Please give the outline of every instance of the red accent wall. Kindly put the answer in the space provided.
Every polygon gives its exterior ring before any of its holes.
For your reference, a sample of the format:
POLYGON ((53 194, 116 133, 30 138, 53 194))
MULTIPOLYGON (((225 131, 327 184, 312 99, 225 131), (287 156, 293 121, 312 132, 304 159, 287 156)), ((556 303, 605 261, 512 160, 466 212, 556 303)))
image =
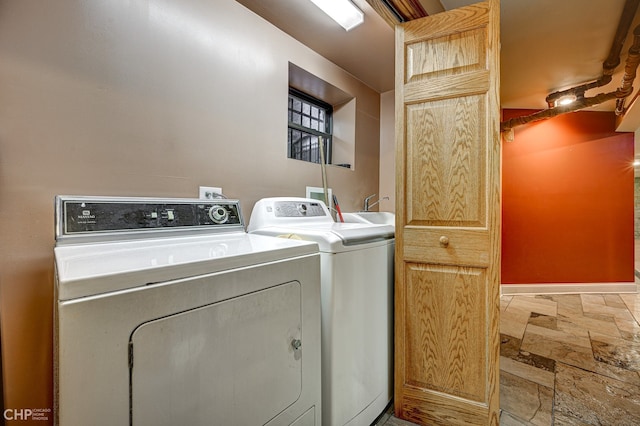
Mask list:
MULTIPOLYGON (((502 207, 502 284, 558 283, 601 283, 634 281, 634 175, 632 163, 634 155, 634 133, 615 133, 615 113, 603 112, 576 112, 515 128, 514 142, 503 142, 502 207)), ((529 114, 529 110, 503 110, 503 119, 529 114)))

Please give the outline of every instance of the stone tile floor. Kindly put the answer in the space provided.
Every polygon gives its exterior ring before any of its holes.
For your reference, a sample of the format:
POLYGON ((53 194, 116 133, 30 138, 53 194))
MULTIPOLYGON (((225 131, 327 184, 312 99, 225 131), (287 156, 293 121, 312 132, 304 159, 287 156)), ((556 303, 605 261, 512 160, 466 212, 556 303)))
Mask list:
MULTIPOLYGON (((640 425, 640 294, 576 294, 570 295, 506 296, 501 297, 501 340, 500 377, 501 425, 640 425)), ((389 411, 378 421, 377 426, 403 426, 413 424, 396 418, 389 411)))

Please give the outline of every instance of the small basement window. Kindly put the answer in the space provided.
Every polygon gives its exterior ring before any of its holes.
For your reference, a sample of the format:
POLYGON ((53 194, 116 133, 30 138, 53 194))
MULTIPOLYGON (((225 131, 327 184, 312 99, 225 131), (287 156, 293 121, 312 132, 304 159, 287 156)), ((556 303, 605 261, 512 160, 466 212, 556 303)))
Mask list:
POLYGON ((290 87, 288 99, 288 157, 320 164, 321 157, 319 140, 322 138, 324 149, 325 163, 330 165, 332 156, 332 121, 333 107, 329 104, 290 87))

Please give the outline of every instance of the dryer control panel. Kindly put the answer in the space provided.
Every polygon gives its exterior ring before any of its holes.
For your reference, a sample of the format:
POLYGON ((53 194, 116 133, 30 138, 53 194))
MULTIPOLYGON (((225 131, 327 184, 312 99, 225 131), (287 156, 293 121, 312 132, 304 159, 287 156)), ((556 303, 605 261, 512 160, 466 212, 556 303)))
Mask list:
POLYGON ((219 199, 215 200, 174 199, 126 198, 68 197, 56 197, 56 239, 77 235, 111 234, 116 235, 149 231, 202 230, 208 231, 245 230, 238 200, 219 199))

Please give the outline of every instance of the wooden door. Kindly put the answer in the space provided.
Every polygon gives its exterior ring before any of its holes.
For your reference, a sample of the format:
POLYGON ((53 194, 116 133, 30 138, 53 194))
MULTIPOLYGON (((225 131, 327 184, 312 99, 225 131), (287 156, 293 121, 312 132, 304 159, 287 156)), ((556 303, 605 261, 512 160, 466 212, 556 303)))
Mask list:
POLYGON ((397 157, 396 260, 395 412, 398 417, 421 424, 499 424, 499 308, 500 254, 500 145, 499 122, 499 0, 491 0, 402 24, 396 28, 396 131, 397 157))

